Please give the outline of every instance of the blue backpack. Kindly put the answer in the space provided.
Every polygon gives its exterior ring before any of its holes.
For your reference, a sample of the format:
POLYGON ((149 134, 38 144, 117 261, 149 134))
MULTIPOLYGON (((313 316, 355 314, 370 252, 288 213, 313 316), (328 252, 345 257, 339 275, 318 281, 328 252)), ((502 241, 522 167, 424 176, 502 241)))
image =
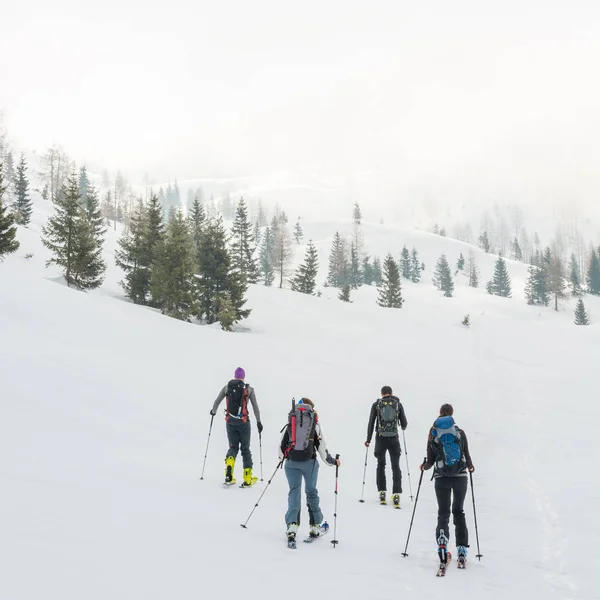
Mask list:
POLYGON ((439 417, 434 423, 431 433, 436 454, 435 473, 444 476, 453 476, 458 475, 464 472, 466 467, 466 460, 464 456, 464 441, 457 426, 451 416, 439 417))

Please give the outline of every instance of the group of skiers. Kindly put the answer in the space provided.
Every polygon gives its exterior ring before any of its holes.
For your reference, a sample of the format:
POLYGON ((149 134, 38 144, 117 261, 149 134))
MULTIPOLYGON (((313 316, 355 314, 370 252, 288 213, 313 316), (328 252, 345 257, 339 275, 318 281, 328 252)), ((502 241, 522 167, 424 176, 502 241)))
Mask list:
MULTIPOLYGON (((459 567, 464 567, 469 543, 464 508, 464 503, 468 486, 468 473, 474 470, 465 432, 456 426, 453 417, 453 406, 444 404, 428 435, 426 460, 420 466, 421 471, 432 469, 438 508, 438 515, 435 533, 441 567, 450 561, 451 555, 447 550, 449 539, 449 518, 453 515, 459 567)), ((319 469, 317 453, 325 465, 340 467, 340 460, 329 453, 313 400, 303 398, 292 403, 287 425, 283 430, 279 448, 280 465, 284 464, 289 487, 288 508, 285 516, 287 540, 294 546, 300 522, 302 481, 304 480, 309 519, 309 538, 316 538, 329 530, 320 508, 317 484, 319 469)), ((254 389, 245 382, 246 376, 244 369, 238 366, 233 378, 219 393, 210 412, 214 418, 222 401, 226 400, 225 416, 229 446, 225 460, 225 485, 235 484, 234 471, 235 461, 240 449, 243 457, 243 481, 240 487, 251 487, 259 479, 253 475, 253 462, 250 448, 251 432, 248 404, 251 404, 260 436, 263 428, 254 389)), ((381 505, 387 503, 386 458, 388 453, 392 470, 392 504, 399 509, 402 490, 402 474, 400 466, 401 449, 399 430, 405 431, 408 424, 404 408, 390 386, 382 386, 381 396, 372 404, 369 416, 365 446, 369 447, 375 432, 375 456, 377 460, 377 488, 381 505)))

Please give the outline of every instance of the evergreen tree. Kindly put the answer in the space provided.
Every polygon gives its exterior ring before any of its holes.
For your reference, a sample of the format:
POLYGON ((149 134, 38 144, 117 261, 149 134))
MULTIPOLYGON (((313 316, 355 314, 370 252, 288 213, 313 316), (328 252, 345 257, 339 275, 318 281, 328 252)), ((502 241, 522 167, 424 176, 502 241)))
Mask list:
POLYGON ((465 259, 462 253, 461 252, 457 261, 457 271, 463 271, 465 266, 465 259))
POLYGON ((469 282, 469 286, 474 288, 478 288, 479 284, 479 271, 478 267, 476 263, 475 256, 474 252, 471 250, 469 254, 468 269, 469 282))
POLYGON ((521 247, 517 238, 515 237, 512 244, 512 259, 521 262, 523 261, 523 255, 521 247))
POLYGON ((424 265, 420 261, 418 253, 414 246, 411 253, 411 279, 414 284, 420 282, 421 277, 421 273, 424 269, 424 265))
POLYGON ((432 280, 434 284, 439 290, 444 292, 444 297, 452 297, 454 289, 454 282, 449 264, 445 254, 442 254, 437 263, 432 280))
POLYGON ((216 322, 221 309, 224 293, 229 291, 229 297, 235 312, 235 322, 245 318, 250 314, 250 310, 242 308, 246 301, 244 297, 247 290, 247 284, 244 277, 232 267, 232 261, 227 246, 226 234, 221 216, 208 222, 202 237, 202 246, 200 254, 199 269, 197 314, 198 318, 209 324, 216 322))
POLYGON ((446 231, 444 227, 442 227, 441 229, 440 227, 439 235, 443 237, 446 237, 446 231))
POLYGON ((188 217, 189 226, 195 249, 195 257, 197 262, 199 259, 199 254, 201 245, 201 241, 206 221, 206 214, 203 206, 200 202, 197 195, 195 195, 188 217))
POLYGON ((363 280, 366 285, 372 285, 374 280, 374 276, 373 267, 370 261, 370 257, 367 255, 363 257, 362 266, 363 280))
POLYGON ((347 283, 342 288, 339 294, 338 295, 338 299, 339 299, 344 302, 350 303, 351 302, 350 295, 351 286, 347 283))
POLYGON ((233 331, 233 326, 237 321, 236 311, 229 290, 221 294, 219 311, 217 317, 223 331, 229 332, 233 331))
POLYGON ((590 321, 589 322, 589 317, 584 303, 582 298, 579 298, 575 309, 575 325, 589 325, 590 321))
POLYGON ((479 245, 486 253, 490 253, 491 247, 487 231, 485 231, 480 235, 479 240, 479 245))
POLYGON ((261 275, 265 286, 272 286, 275 278, 272 256, 274 244, 272 231, 269 225, 265 229, 259 254, 260 268, 261 275))
POLYGON ((8 212, 8 208, 4 200, 4 195, 6 188, 4 182, 3 165, 0 161, 0 263, 9 254, 13 253, 18 249, 20 245, 16 238, 17 229, 14 223, 14 216, 8 212))
POLYGON ((433 227, 433 232, 435 235, 439 235, 439 227, 437 223, 435 223, 433 227))
POLYGON ((329 272, 327 282, 331 287, 336 287, 341 288, 344 284, 348 282, 349 272, 349 262, 346 242, 339 232, 336 232, 332 245, 329 263, 329 272))
POLYGON ((106 266, 103 261, 101 248, 98 244, 82 204, 76 175, 73 173, 68 179, 61 193, 57 194, 54 202, 55 206, 55 214, 49 218, 46 226, 42 228, 42 242, 53 254, 52 258, 47 261, 47 266, 54 264, 60 267, 69 286, 73 285, 80 289, 92 289, 98 287, 102 283, 106 266))
POLYGON ((581 277, 579 265, 576 257, 575 253, 571 253, 570 266, 569 281, 572 295, 578 297, 583 295, 583 291, 581 283, 581 277))
POLYGON ((600 257, 595 248, 592 248, 589 263, 587 275, 587 291, 593 295, 600 295, 600 257))
POLYGON ((119 248, 115 251, 115 262, 125 273, 124 280, 120 282, 127 296, 136 304, 147 304, 149 299, 151 270, 151 263, 148 250, 148 234, 147 230, 148 224, 147 210, 140 200, 131 218, 129 231, 123 234, 117 243, 119 248))
POLYGON ((492 278, 488 283, 486 287, 489 294, 509 298, 512 296, 510 276, 508 272, 505 260, 500 256, 497 260, 495 266, 494 274, 492 278))
POLYGON ((256 220, 254 226, 254 234, 255 244, 257 248, 260 248, 262 241, 261 227, 258 220, 256 220))
POLYGON ((49 199, 49 187, 47 183, 46 183, 43 188, 41 194, 42 198, 46 201, 50 200, 49 199))
MULTIPOLYGON (((9 150, 4 158, 4 176, 6 189, 5 193, 11 201, 12 199, 14 186, 16 179, 16 170, 15 163, 12 151, 9 150)), ((0 156, 0 160, 2 160, 3 156, 0 156)))
POLYGON ((402 277, 406 279, 412 279, 412 266, 411 257, 408 249, 405 244, 401 252, 400 265, 400 269, 402 277))
POLYGON ((548 266, 548 289, 550 293, 554 295, 554 305, 555 311, 558 311, 558 303, 559 299, 564 298, 566 287, 564 266, 562 260, 558 254, 551 254, 550 263, 548 266))
POLYGON ((279 288, 282 289, 284 280, 288 277, 290 264, 293 256, 292 241, 287 225, 280 217, 279 225, 274 229, 273 244, 273 248, 271 257, 273 269, 279 280, 279 288))
POLYGON ((103 246, 104 238, 107 228, 103 218, 97 191, 93 184, 88 184, 86 190, 86 195, 84 199, 84 209, 94 237, 99 247, 103 246))
POLYGON ((388 254, 384 262, 383 269, 383 275, 381 284, 378 288, 378 297, 377 304, 382 307, 391 308, 402 308, 404 301, 402 297, 402 290, 400 274, 398 267, 391 254, 388 254))
POLYGON ((297 221, 294 230, 294 240, 295 238, 297 244, 301 244, 300 243, 303 237, 303 231, 301 226, 300 221, 297 221))
POLYGON ((353 221, 356 225, 360 225, 361 224, 362 216, 361 210, 359 205, 358 202, 354 202, 353 213, 353 221))
POLYGON ((236 208, 235 220, 233 224, 231 239, 231 246, 233 266, 244 277, 248 283, 257 283, 259 274, 258 271, 258 265, 255 256, 254 236, 252 232, 252 226, 248 214, 248 210, 244 199, 241 197, 236 208))
POLYGON ((373 283, 377 288, 381 285, 383 278, 381 263, 379 257, 375 257, 373 260, 373 267, 372 265, 373 273, 373 283))
POLYGON ((358 249, 354 241, 352 241, 350 251, 349 277, 347 283, 354 289, 358 289, 363 283, 363 274, 358 249))
POLYGON ((25 157, 22 154, 17 170, 14 185, 15 189, 14 216, 17 224, 26 226, 30 223, 32 211, 32 203, 29 194, 29 182, 26 174, 27 168, 25 157))
POLYGON ((87 174, 87 170, 85 166, 82 166, 80 170, 79 177, 79 189, 81 197, 83 202, 85 202, 90 184, 89 178, 87 174))
POLYGON ((539 304, 547 306, 549 304, 550 298, 548 290, 548 275, 545 265, 538 266, 532 262, 528 269, 528 277, 525 289, 525 296, 528 304, 531 305, 539 304))
POLYGON ((318 254, 312 240, 310 240, 307 248, 304 262, 297 268, 295 275, 291 283, 292 290, 298 292, 313 295, 316 285, 316 278, 318 274, 318 254))
POLYGON ((157 248, 156 257, 152 267, 150 286, 150 290, 154 305, 161 309, 162 313, 180 320, 188 321, 195 310, 195 275, 197 267, 194 244, 188 225, 181 211, 177 211, 175 215, 168 224, 165 235, 157 248))

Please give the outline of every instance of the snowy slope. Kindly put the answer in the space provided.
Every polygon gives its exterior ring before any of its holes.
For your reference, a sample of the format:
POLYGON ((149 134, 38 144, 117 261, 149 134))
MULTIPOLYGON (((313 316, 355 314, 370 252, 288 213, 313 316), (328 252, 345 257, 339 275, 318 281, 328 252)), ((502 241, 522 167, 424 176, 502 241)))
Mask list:
MULTIPOLYGON (((2 520, 0 598, 122 599, 223 598, 239 593, 249 598, 305 598, 309 584, 320 597, 377 598, 428 597, 448 585, 444 593, 486 598, 598 598, 598 487, 592 474, 600 444, 590 427, 600 416, 593 393, 600 338, 600 327, 576 328, 570 313, 527 307, 518 292, 513 300, 488 297, 483 291, 460 286, 454 299, 441 298, 429 283, 433 261, 441 251, 459 250, 458 242, 416 232, 365 227, 365 242, 371 253, 399 252, 403 243, 416 244, 428 265, 423 284, 405 286, 406 305, 400 312, 377 308, 374 289, 361 289, 352 304, 256 286, 250 290, 251 317, 237 334, 181 323, 123 301, 114 268, 102 289, 85 295, 57 284, 53 269, 46 270, 37 231, 45 213, 39 205, 30 231, 19 231, 23 249, 0 265, 0 372, 3 416, 0 433, 2 520), (221 487, 226 441, 222 419, 215 419, 205 480, 199 481, 213 398, 240 363, 257 391, 264 422, 263 445, 265 481, 277 465, 277 441, 293 395, 314 398, 331 451, 342 454, 337 550, 326 540, 288 552, 283 537, 287 484, 279 471, 246 530, 240 529, 261 491, 221 487), (364 438, 369 408, 382 384, 390 384, 402 398, 410 424, 406 434, 414 493, 428 429, 442 402, 453 402, 457 421, 468 432, 475 466, 476 493, 483 562, 471 558, 468 572, 451 571, 443 584, 436 577, 434 485, 424 478, 407 559, 402 556, 412 509, 404 459, 405 488, 402 511, 376 505, 373 455, 369 456, 366 504, 359 504, 364 460, 364 438), (468 331, 459 325, 465 312, 472 313, 473 325, 468 331)), ((332 522, 334 470, 322 466, 319 484, 325 516, 332 522)), ((325 251, 338 224, 306 224, 306 232, 325 251)), ((482 257, 482 282, 491 274, 492 257, 482 257)), ((475 553, 471 504, 466 509, 475 553)), ((524 271, 522 265, 510 265, 514 280, 524 271)), ((252 444, 259 471, 256 430, 252 444)), ((106 251, 115 247, 111 234, 106 251)))

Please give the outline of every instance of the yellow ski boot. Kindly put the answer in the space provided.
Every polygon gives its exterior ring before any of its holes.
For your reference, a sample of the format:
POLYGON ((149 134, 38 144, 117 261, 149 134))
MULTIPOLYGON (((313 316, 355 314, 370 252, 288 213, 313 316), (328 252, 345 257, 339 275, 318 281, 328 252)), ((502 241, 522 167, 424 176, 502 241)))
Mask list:
POLYGON ((233 476, 234 474, 235 458, 229 455, 225 460, 226 467, 225 472, 225 485, 231 485, 237 483, 233 476))
POLYGON ((253 477, 252 472, 252 468, 248 468, 244 469, 244 481, 241 487, 250 487, 254 485, 258 480, 258 478, 257 477, 253 477))

